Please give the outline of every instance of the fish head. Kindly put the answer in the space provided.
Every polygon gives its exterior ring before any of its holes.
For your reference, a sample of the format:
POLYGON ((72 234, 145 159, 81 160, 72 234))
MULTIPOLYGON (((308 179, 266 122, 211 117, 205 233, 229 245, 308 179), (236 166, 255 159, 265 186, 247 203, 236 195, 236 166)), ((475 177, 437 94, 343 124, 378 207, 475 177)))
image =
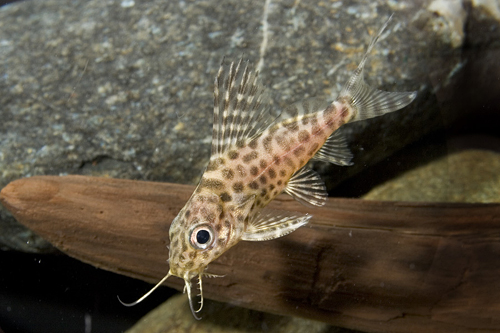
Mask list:
POLYGON ((170 271, 172 275, 191 280, 194 277, 202 274, 207 265, 219 255, 232 229, 230 224, 225 225, 220 221, 224 218, 223 207, 220 197, 214 194, 194 194, 177 216, 172 223, 169 232, 170 245, 169 258, 170 271))
POLYGON ((240 240, 245 229, 244 222, 249 214, 254 202, 255 196, 235 198, 235 203, 228 204, 220 195, 206 191, 200 192, 195 192, 173 221, 170 227, 169 234, 170 243, 168 260, 170 267, 166 276, 161 280, 149 291, 136 301, 131 303, 125 303, 120 300, 123 305, 132 306, 139 303, 147 297, 166 280, 171 276, 176 276, 183 279, 185 283, 184 292, 187 292, 191 311, 196 319, 200 319, 196 314, 203 308, 202 276, 217 277, 216 275, 203 272, 207 266, 240 240), (192 285, 191 281, 194 277, 198 277, 200 302, 200 307, 195 311, 192 298, 192 285))
MULTIPOLYGON (((246 198, 241 203, 235 204, 226 202, 216 193, 206 191, 199 193, 195 192, 171 224, 169 232, 170 243, 169 262, 171 274, 190 281, 194 276, 201 276, 208 264, 217 258, 240 240, 244 230, 244 222, 254 201, 254 197, 246 198)), ((240 203, 241 200, 234 200, 240 203)))
POLYGON ((244 206, 227 204, 222 200, 220 195, 206 191, 201 193, 195 193, 186 204, 171 224, 169 232, 170 243, 169 248, 169 275, 180 277, 185 281, 185 291, 187 291, 191 309, 194 315, 202 309, 194 310, 192 305, 191 290, 191 280, 198 276, 201 301, 202 305, 203 298, 201 286, 202 276, 215 276, 204 272, 208 265, 240 240, 244 230, 243 216, 248 213, 248 209, 250 205, 247 201, 244 206))

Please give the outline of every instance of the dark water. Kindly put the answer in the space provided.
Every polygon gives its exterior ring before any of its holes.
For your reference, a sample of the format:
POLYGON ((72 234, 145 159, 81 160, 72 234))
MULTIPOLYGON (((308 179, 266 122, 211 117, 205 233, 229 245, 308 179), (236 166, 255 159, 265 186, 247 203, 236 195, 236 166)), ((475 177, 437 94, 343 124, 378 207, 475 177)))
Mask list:
POLYGON ((117 295, 129 295, 135 292, 139 295, 149 288, 148 284, 116 274, 101 270, 62 255, 37 255, 0 251, 0 263, 1 267, 0 282, 0 327, 5 333, 48 332, 56 333, 71 332, 92 333, 105 332, 122 332, 129 328, 143 316, 168 298, 173 292, 167 288, 161 288, 143 304, 130 308, 122 306, 117 299, 117 295))

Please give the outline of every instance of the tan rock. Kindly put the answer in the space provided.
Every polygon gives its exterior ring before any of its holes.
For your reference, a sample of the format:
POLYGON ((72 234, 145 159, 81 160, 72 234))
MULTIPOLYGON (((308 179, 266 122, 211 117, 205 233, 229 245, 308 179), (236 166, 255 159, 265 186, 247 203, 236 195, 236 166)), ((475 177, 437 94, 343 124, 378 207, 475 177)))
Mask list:
POLYGON ((500 154, 495 152, 483 150, 466 150, 447 156, 421 167, 407 172, 375 188, 365 195, 363 199, 378 200, 401 201, 459 202, 476 203, 483 203, 500 202, 500 154))
POLYGON ((194 319, 190 311, 186 295, 180 294, 171 298, 144 317, 126 333, 153 333, 176 332, 206 333, 215 332, 258 332, 262 331, 274 333, 295 333, 308 332, 312 333, 355 332, 347 329, 336 328, 324 323, 305 319, 281 316, 255 311, 218 302, 205 300, 201 321, 194 319))

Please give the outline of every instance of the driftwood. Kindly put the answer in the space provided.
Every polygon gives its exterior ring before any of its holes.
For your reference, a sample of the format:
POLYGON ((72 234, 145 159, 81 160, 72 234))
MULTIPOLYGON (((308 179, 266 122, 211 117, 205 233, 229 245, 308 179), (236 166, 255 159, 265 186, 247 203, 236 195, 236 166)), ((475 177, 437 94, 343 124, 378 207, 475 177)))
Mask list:
MULTIPOLYGON (((330 199, 324 208, 305 208, 286 196, 279 196, 271 208, 314 213, 313 222, 287 236, 267 242, 241 242, 210 265, 208 271, 226 277, 204 280, 204 296, 254 309, 321 320, 339 326, 369 331, 394 332, 500 330, 500 204, 447 204, 363 201, 355 199, 330 199)), ((45 238, 67 254, 98 267, 151 282, 157 282, 169 270, 166 262, 169 224, 191 194, 193 187, 173 184, 72 176, 62 177, 45 176, 16 180, 2 190, 0 200, 19 221, 45 238)), ((183 280, 173 277, 165 285, 182 290, 183 280)))

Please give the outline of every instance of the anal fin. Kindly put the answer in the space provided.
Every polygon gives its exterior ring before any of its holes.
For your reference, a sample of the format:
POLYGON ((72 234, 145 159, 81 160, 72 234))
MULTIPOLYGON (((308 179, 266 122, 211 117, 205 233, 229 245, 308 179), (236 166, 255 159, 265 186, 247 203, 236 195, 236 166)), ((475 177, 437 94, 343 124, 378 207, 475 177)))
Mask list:
POLYGON ((292 176, 284 190, 288 194, 292 196, 296 200, 306 205, 321 206, 325 204, 328 195, 324 183, 316 172, 308 168, 303 167, 292 176))
POLYGON ((307 214, 303 214, 284 211, 265 209, 254 218, 252 222, 251 221, 242 237, 242 240, 251 241, 260 241, 269 240, 281 237, 290 233, 302 226, 308 223, 309 219, 313 216, 307 214))
POLYGON ((338 129, 329 137, 319 151, 315 155, 313 159, 327 162, 343 166, 348 166, 353 165, 352 160, 353 156, 349 148, 346 140, 342 130, 338 129))

